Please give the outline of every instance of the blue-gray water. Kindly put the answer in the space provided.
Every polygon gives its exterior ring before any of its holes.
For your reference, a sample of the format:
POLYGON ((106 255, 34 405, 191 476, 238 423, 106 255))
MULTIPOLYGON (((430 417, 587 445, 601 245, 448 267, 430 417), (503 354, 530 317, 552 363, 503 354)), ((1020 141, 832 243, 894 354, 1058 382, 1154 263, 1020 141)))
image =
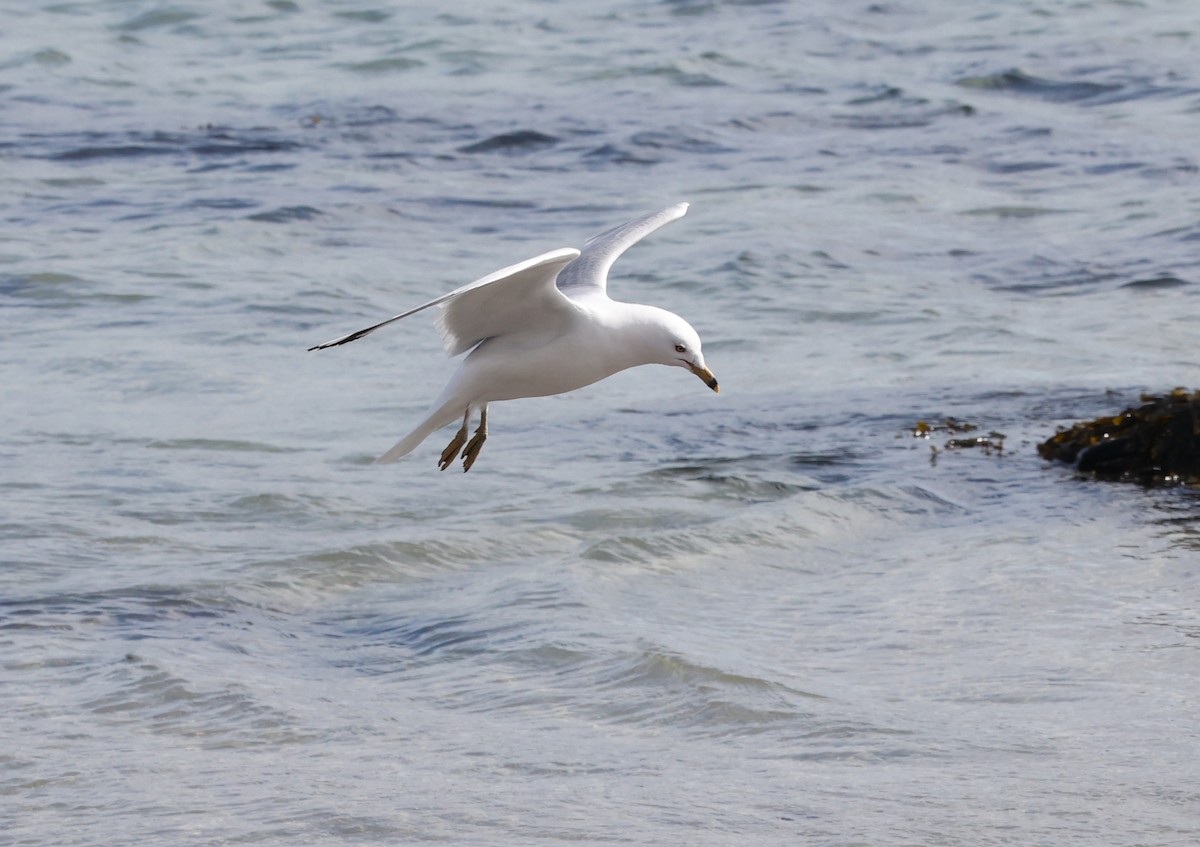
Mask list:
POLYGON ((1032 446, 1066 421, 1118 410, 1147 391, 1197 383, 1194 311, 1200 303, 1200 15, 1192 2, 650 2, 429 4, 84 0, 7 4, 0 12, 0 489, 0 820, 7 843, 41 845, 251 844, 1194 845, 1200 837, 1200 521, 1193 493, 1092 483, 1038 460, 1032 446), (721 395, 679 369, 641 368, 574 395, 494 405, 491 438, 472 473, 436 471, 440 434, 398 466, 369 464, 414 423, 452 371, 431 322, 420 316, 344 348, 307 354, 305 347, 371 323, 496 269, 683 199, 693 209, 617 263, 613 294, 678 310, 700 330, 721 395), (952 451, 909 434, 916 422, 950 415, 1006 434, 1004 452, 952 451))

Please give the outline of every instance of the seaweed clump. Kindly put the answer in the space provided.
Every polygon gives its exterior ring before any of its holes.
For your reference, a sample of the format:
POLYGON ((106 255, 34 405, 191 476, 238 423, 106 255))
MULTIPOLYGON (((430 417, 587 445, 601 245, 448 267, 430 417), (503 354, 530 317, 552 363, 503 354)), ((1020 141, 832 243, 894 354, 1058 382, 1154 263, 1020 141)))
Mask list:
MULTIPOLYGON (((944 450, 958 450, 970 448, 977 448, 986 455, 1003 455, 1005 434, 992 430, 986 435, 971 435, 965 438, 959 437, 949 438, 944 445, 944 450)), ((972 423, 949 417, 941 423, 930 423, 924 420, 919 421, 910 430, 912 437, 929 440, 936 434, 948 434, 955 435, 969 433, 975 433, 979 427, 972 423)), ((937 446, 930 444, 932 464, 936 464, 939 453, 937 446)))
POLYGON ((1200 485, 1200 392, 1179 388, 1163 396, 1142 395, 1142 406, 1127 409, 1115 416, 1106 416, 1061 430, 1038 446, 1039 455, 1044 459, 1076 464, 1078 470, 1105 480, 1134 481, 1146 486, 1185 484, 1200 485))

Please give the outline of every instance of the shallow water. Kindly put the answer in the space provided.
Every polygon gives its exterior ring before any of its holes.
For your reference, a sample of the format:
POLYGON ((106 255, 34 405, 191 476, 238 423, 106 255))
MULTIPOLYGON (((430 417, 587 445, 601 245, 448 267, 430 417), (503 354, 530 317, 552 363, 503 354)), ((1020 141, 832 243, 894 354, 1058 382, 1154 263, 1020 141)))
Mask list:
POLYGON ((1192 845, 1200 835, 1196 501, 1192 492, 1098 485, 1041 462, 1032 447, 1059 424, 1120 409, 1145 391, 1195 384, 1200 92, 1193 55, 1200 22, 1188 3, 841 4, 821 3, 486 4, 442 14, 363 3, 65 3, 1 10, 0 319, 3 323, 0 553, 0 819, 15 844, 669 843, 1192 845), (453 369, 423 318, 319 355, 304 350, 504 266, 685 198, 693 208, 617 264, 613 293, 679 311, 701 331, 720 396, 681 371, 633 370, 577 394, 493 406, 491 439, 471 474, 436 472, 440 435, 396 467, 370 464, 416 420, 453 369), (914 424, 953 417, 1005 435, 1002 451, 945 450, 946 434, 914 439, 914 424))

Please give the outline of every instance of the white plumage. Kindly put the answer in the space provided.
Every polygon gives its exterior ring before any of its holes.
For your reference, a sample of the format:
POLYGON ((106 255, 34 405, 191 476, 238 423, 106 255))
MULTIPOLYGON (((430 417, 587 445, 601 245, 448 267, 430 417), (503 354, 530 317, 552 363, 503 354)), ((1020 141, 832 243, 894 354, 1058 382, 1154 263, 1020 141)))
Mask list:
POLYGON ((444 471, 463 449, 464 471, 471 468, 487 435, 488 402, 566 393, 643 363, 686 367, 717 391, 718 383, 704 362, 700 340, 694 329, 679 316, 656 307, 615 301, 607 296, 607 276, 615 260, 638 240, 686 213, 689 204, 680 203, 617 227, 588 240, 582 249, 561 248, 500 270, 442 296, 372 326, 309 349, 316 350, 348 343, 388 324, 436 305, 443 306, 437 321, 449 356, 470 352, 423 420, 377 461, 392 462, 411 452, 433 432, 462 417, 463 423, 438 463, 444 471), (482 421, 470 443, 465 440, 473 411, 478 410, 482 421))

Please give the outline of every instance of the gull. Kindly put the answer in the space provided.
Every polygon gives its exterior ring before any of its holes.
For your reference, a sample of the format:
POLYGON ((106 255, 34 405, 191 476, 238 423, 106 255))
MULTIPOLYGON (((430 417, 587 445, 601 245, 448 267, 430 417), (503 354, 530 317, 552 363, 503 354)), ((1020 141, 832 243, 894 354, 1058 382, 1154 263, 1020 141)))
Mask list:
POLYGON ((446 470, 462 452, 464 471, 471 470, 488 435, 488 405, 492 402, 565 393, 581 388, 634 366, 657 364, 686 368, 719 393, 718 381, 705 363, 698 334, 685 319, 658 307, 612 300, 607 293, 608 273, 617 258, 644 237, 686 214, 688 203, 679 203, 613 228, 586 241, 582 249, 560 248, 504 268, 428 302, 369 327, 309 348, 317 350, 349 343, 384 326, 434 306, 441 306, 437 321, 448 356, 467 355, 422 421, 408 434, 375 461, 391 463, 415 450, 429 435, 460 418, 463 423, 439 458, 439 469, 446 470), (477 410, 481 422, 468 443, 469 423, 477 410))

